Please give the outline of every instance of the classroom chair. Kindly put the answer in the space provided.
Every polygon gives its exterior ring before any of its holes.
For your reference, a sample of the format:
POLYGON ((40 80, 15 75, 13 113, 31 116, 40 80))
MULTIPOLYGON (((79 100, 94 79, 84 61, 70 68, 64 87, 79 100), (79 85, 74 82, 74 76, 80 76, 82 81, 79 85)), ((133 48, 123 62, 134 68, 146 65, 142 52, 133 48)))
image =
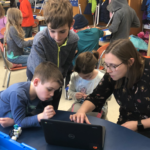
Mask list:
POLYGON ((8 71, 9 71, 9 73, 7 81, 7 89, 9 86, 10 79, 11 75, 11 71, 12 72, 20 70, 28 68, 25 66, 23 68, 21 64, 14 64, 10 62, 7 60, 6 51, 6 46, 3 47, 3 45, 0 41, 0 50, 4 64, 4 69, 6 69, 5 75, 4 78, 2 87, 5 87, 5 83, 8 71))
POLYGON ((103 64, 105 56, 105 54, 104 54, 106 49, 109 45, 109 43, 106 44, 100 47, 97 51, 99 54, 99 59, 97 67, 97 69, 103 70, 104 68, 102 64, 103 64))

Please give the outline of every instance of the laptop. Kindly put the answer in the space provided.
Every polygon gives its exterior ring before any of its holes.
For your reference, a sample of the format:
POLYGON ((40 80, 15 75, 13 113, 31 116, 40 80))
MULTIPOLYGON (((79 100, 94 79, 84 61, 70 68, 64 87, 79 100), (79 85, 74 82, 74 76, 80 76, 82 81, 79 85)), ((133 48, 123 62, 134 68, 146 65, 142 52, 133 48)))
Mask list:
POLYGON ((38 25, 38 31, 42 31, 43 29, 47 27, 47 25, 38 25))
POLYGON ((48 144, 53 145, 61 146, 78 148, 82 149, 91 150, 102 150, 104 146, 105 131, 105 127, 98 125, 94 125, 83 123, 84 124, 79 123, 56 120, 52 120, 52 119, 47 120, 43 119, 41 122, 43 128, 46 141, 48 144))

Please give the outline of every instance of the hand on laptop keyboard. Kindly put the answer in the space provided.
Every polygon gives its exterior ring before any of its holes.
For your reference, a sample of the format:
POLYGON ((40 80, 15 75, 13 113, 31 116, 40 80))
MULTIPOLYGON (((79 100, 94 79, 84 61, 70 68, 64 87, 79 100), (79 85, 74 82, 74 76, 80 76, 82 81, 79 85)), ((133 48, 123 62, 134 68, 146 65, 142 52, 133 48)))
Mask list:
POLYGON ((71 115, 70 116, 70 120, 75 122, 78 123, 84 123, 84 122, 88 124, 91 124, 88 119, 85 113, 76 112, 78 113, 71 115))

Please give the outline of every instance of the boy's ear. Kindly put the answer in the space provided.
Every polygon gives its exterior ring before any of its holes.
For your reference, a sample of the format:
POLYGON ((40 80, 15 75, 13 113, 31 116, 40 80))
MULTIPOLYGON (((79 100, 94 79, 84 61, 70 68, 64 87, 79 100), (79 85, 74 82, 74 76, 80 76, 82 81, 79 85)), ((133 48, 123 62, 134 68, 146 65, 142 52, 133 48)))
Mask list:
POLYGON ((73 19, 73 21, 71 25, 72 28, 75 22, 75 19, 73 19))
POLYGON ((39 78, 35 78, 33 81, 33 85, 36 86, 39 84, 40 80, 39 78))

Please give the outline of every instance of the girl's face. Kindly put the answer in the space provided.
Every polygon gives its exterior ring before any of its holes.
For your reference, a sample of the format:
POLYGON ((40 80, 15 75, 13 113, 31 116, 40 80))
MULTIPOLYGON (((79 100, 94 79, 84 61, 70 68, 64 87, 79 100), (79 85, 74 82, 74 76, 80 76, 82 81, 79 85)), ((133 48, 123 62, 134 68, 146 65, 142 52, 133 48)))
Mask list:
POLYGON ((93 79, 94 71, 94 69, 92 72, 87 74, 79 73, 79 75, 82 79, 89 80, 93 79))
POLYGON ((105 54, 105 63, 107 74, 108 72, 110 76, 114 81, 115 79, 115 81, 120 79, 126 76, 128 67, 127 65, 123 64, 121 60, 111 53, 107 53, 109 54, 105 54))

